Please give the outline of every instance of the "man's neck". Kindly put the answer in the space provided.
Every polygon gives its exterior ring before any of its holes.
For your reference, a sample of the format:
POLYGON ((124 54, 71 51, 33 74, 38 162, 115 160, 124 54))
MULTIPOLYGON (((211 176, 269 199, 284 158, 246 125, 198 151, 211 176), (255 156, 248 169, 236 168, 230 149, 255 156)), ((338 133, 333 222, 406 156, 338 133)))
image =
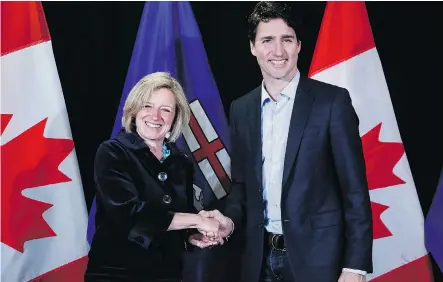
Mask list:
POLYGON ((278 97, 278 96, 282 91, 290 82, 295 76, 297 73, 297 71, 292 75, 284 78, 278 79, 273 78, 269 77, 264 77, 264 85, 266 90, 273 100, 276 101, 278 97))

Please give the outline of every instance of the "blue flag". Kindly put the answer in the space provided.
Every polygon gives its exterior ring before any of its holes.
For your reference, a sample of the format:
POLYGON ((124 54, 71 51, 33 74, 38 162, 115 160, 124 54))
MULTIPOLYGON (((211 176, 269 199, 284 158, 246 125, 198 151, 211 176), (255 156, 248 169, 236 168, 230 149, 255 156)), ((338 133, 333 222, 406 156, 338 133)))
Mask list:
MULTIPOLYGON (((121 120, 125 101, 131 89, 142 77, 153 72, 164 71, 168 72, 178 80, 183 87, 192 112, 189 126, 185 128, 183 136, 177 140, 178 146, 190 157, 194 160, 195 171, 194 192, 194 205, 199 210, 210 205, 227 194, 230 187, 229 131, 224 109, 213 77, 208 62, 198 26, 189 3, 181 1, 177 2, 149 2, 145 4, 124 87, 112 134, 113 138, 122 127, 121 120)), ((91 242, 95 229, 95 219, 96 207, 95 199, 90 211, 88 229, 88 241, 91 242)), ((199 277, 193 281, 203 281, 199 277)))
POLYGON ((432 255, 440 269, 443 273, 443 168, 440 177, 439 183, 436 190, 431 207, 427 215, 425 222, 425 244, 427 249, 432 255))

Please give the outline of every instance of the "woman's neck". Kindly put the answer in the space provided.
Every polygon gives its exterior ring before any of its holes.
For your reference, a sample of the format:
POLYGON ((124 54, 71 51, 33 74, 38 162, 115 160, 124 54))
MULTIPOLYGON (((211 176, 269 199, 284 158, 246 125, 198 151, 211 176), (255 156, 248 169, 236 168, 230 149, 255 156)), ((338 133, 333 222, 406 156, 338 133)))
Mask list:
POLYGON ((148 146, 151 152, 155 155, 157 159, 161 160, 163 157, 163 145, 164 139, 160 140, 145 140, 145 142, 148 146))

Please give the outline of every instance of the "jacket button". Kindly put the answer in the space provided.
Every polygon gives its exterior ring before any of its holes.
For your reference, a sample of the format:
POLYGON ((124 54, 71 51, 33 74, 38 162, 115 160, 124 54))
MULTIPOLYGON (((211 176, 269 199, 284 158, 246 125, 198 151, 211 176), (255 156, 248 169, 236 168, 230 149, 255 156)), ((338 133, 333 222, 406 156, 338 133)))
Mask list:
POLYGON ((168 195, 164 195, 163 198, 163 202, 166 204, 170 204, 172 200, 172 198, 168 195))
POLYGON ((158 175, 158 179, 163 182, 167 180, 168 176, 167 173, 163 172, 160 172, 158 175))
POLYGON ((140 244, 143 244, 144 242, 144 238, 141 236, 137 236, 135 239, 136 242, 140 244))

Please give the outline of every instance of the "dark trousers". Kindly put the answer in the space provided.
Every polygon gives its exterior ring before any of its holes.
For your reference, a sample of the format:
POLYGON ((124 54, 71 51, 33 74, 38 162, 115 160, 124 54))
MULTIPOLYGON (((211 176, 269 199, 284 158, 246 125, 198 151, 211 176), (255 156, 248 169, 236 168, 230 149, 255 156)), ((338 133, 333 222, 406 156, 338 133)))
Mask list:
MULTIPOLYGON (((169 276, 165 275, 161 277, 153 277, 150 275, 146 275, 130 273, 126 272, 121 273, 118 269, 114 274, 109 268, 104 271, 97 272, 89 271, 85 274, 84 278, 84 282, 183 282, 179 275, 171 275, 169 276)), ((149 272, 149 269, 145 270, 149 272)))
MULTIPOLYGON (((89 260, 87 269, 84 278, 84 282, 182 282, 181 265, 182 264, 180 254, 172 257, 172 254, 151 252, 151 258, 144 260, 140 260, 140 262, 123 264, 122 262, 118 263, 115 261, 108 261, 101 259, 98 261, 93 258, 89 260)), ((124 257, 122 260, 130 261, 130 258, 124 257)))
POLYGON ((226 244, 222 246, 216 246, 212 248, 198 249, 186 254, 184 261, 183 282, 235 282, 239 281, 241 262, 238 247, 226 244))
POLYGON ((265 232, 264 249, 263 258, 260 277, 259 282, 294 282, 295 280, 292 275, 288 259, 287 252, 284 250, 276 249, 269 245, 269 242, 265 232))
POLYGON ((138 276, 122 276, 109 274, 97 273, 87 273, 84 278, 84 282, 182 282, 182 278, 157 278, 138 276))

